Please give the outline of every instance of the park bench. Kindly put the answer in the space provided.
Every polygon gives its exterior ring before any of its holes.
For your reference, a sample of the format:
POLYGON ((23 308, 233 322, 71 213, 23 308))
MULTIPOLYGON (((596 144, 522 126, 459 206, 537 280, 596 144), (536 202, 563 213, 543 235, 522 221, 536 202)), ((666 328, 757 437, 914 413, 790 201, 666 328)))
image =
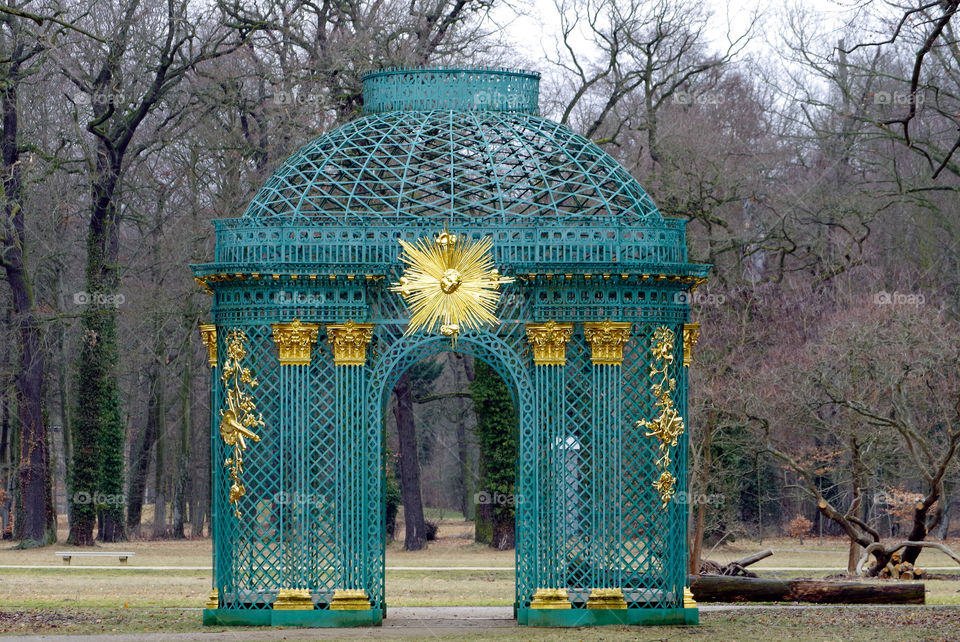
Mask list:
POLYGON ((54 555, 61 556, 65 564, 69 565, 73 556, 82 557, 80 556, 93 557, 118 557, 121 564, 126 564, 129 557, 136 555, 132 552, 104 551, 70 551, 66 552, 56 552, 54 555))

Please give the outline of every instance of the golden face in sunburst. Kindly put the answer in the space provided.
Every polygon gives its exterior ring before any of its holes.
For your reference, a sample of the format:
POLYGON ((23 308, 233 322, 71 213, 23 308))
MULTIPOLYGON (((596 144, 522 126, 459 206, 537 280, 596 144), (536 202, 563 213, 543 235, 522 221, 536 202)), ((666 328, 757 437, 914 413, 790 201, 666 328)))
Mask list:
POLYGON ((493 313, 499 297, 498 289, 501 284, 510 283, 513 279, 502 277, 493 266, 492 243, 489 237, 472 241, 444 231, 431 241, 421 238, 414 244, 399 240, 404 252, 400 258, 407 266, 402 277, 389 288, 401 294, 410 307, 411 315, 406 334, 412 334, 422 329, 427 332, 439 331, 442 335, 451 337, 454 341, 461 330, 496 324, 497 320, 493 313))

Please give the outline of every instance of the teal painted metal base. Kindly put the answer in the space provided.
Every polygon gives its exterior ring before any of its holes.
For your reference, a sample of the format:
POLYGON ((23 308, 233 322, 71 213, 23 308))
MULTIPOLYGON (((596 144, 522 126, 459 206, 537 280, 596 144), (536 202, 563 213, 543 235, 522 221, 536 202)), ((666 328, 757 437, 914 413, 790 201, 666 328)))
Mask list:
POLYGON ((382 611, 377 609, 365 610, 285 610, 260 609, 203 609, 203 626, 279 626, 302 627, 344 627, 379 626, 382 622, 382 611))
POLYGON ((675 625, 699 625, 699 610, 694 608, 666 609, 541 609, 519 608, 517 612, 518 624, 527 626, 564 627, 619 625, 666 626, 675 625))

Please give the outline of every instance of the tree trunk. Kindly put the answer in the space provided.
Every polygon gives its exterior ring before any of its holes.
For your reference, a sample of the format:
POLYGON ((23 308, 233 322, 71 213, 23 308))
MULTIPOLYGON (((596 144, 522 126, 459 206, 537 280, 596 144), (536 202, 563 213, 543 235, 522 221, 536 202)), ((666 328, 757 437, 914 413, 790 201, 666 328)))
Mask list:
MULTIPOLYGON (((704 431, 700 451, 700 461, 695 473, 696 485, 693 490, 706 494, 712 460, 711 454, 712 442, 713 418, 709 416, 703 424, 704 431)), ((691 539, 688 573, 695 575, 699 573, 701 560, 705 525, 706 503, 697 503, 694 515, 694 527, 691 539)))
MULTIPOLYGON (((460 508, 465 520, 473 521, 475 513, 475 505, 474 496, 476 492, 476 486, 469 455, 469 446, 467 436, 467 413, 469 409, 469 405, 465 398, 459 397, 455 400, 458 416, 456 430, 458 451, 457 455, 461 482, 460 493, 460 508)), ((470 356, 451 353, 451 365, 455 374, 457 391, 468 390, 474 376, 474 371, 470 356), (463 385, 465 379, 467 385, 463 385)))
POLYGON ((13 490, 10 478, 12 457, 10 450, 10 418, 9 399, 4 395, 0 395, 0 536, 3 540, 8 538, 8 527, 12 531, 11 519, 13 500, 13 490))
MULTIPOLYGON (((909 534, 905 539, 914 542, 924 541, 928 533, 927 524, 927 517, 929 510, 929 506, 935 503, 939 497, 938 489, 935 487, 930 492, 925 500, 917 503, 914 508, 912 529, 909 534)), ((914 564, 922 551, 921 547, 908 547, 904 549, 901 560, 908 563, 914 564)))
POLYGON ((156 444, 154 469, 155 475, 155 487, 153 533, 153 538, 163 538, 167 536, 166 515, 166 474, 165 429, 164 414, 161 406, 156 444))
POLYGON ((60 324, 57 330, 57 350, 58 354, 57 373, 60 418, 62 423, 63 447, 63 458, 65 469, 65 487, 68 495, 67 510, 68 530, 73 518, 71 507, 72 503, 69 498, 73 484, 72 468, 73 462, 73 446, 72 437, 73 433, 68 392, 68 379, 69 359, 66 352, 64 326, 60 324))
MULTIPOLYGON (((71 542, 92 545, 94 517, 99 517, 101 540, 109 542, 123 540, 123 501, 115 501, 123 495, 124 477, 123 473, 125 429, 120 407, 120 393, 117 375, 119 356, 117 344, 117 314, 119 277, 120 215, 115 198, 125 146, 108 145, 101 139, 96 148, 95 170, 91 182, 91 205, 87 239, 86 292, 87 299, 81 322, 81 349, 77 361, 78 383, 75 440, 74 474, 78 489, 101 493, 114 501, 98 512, 93 507, 75 506, 76 515, 71 530, 71 542)), ((94 117, 107 119, 109 106, 94 103, 94 117)))
POLYGON ((23 546, 42 546, 56 541, 56 528, 50 491, 50 474, 46 427, 43 420, 44 359, 39 321, 24 252, 25 228, 22 200, 21 166, 18 143, 18 96, 21 46, 10 63, 0 98, 4 130, 0 134, 0 150, 3 160, 2 192, 4 221, 0 258, 12 296, 14 325, 20 345, 19 365, 15 380, 15 390, 18 407, 20 438, 19 467, 19 499, 16 536, 23 546))
POLYGON ((131 463, 129 482, 127 526, 130 533, 140 535, 143 505, 146 486, 146 481, 150 466, 150 454, 156 442, 159 429, 161 400, 158 388, 160 384, 159 379, 158 368, 152 366, 148 373, 148 385, 149 395, 145 427, 141 437, 136 444, 131 463))
MULTIPOLYGON (((192 425, 193 442, 192 473, 189 479, 191 504, 190 509, 191 533, 194 537, 203 535, 205 524, 209 524, 208 517, 211 492, 210 485, 210 442, 208 418, 210 417, 209 402, 210 404, 209 385, 200 389, 208 391, 201 398, 198 408, 201 412, 194 413, 192 425)), ((204 359, 204 365, 201 369, 201 374, 206 377, 210 376, 204 359)))
POLYGON ((401 492, 404 511, 405 535, 404 549, 414 551, 424 549, 426 541, 426 528, 423 510, 418 457, 409 370, 400 377, 394 391, 396 402, 394 410, 397 427, 399 444, 399 461, 401 492))
POLYGON ((190 395, 191 363, 188 356, 183 367, 181 391, 180 389, 182 414, 179 433, 179 443, 176 454, 177 468, 174 482, 173 513, 173 538, 185 538, 184 524, 186 519, 186 489, 188 481, 188 464, 190 453, 189 442, 190 426, 192 417, 191 412, 190 395))

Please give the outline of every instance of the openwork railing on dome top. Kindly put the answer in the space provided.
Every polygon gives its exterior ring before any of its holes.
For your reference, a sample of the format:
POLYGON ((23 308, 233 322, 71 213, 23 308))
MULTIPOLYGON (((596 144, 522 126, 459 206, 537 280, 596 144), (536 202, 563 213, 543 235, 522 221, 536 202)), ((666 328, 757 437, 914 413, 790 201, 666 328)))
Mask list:
MULTIPOLYGON (((265 220, 228 219, 215 221, 218 239, 216 260, 220 265, 268 263, 335 264, 340 272, 365 267, 397 265, 400 248, 397 238, 413 242, 430 231, 436 232, 442 225, 442 221, 417 227, 404 227, 313 226, 309 224, 288 224, 264 225, 265 220)), ((493 239, 495 264, 521 266, 540 264, 614 263, 624 265, 686 263, 683 220, 667 219, 652 226, 597 225, 588 227, 514 227, 491 229, 488 233, 493 239)), ((473 230, 451 226, 449 231, 469 235, 473 230)))

